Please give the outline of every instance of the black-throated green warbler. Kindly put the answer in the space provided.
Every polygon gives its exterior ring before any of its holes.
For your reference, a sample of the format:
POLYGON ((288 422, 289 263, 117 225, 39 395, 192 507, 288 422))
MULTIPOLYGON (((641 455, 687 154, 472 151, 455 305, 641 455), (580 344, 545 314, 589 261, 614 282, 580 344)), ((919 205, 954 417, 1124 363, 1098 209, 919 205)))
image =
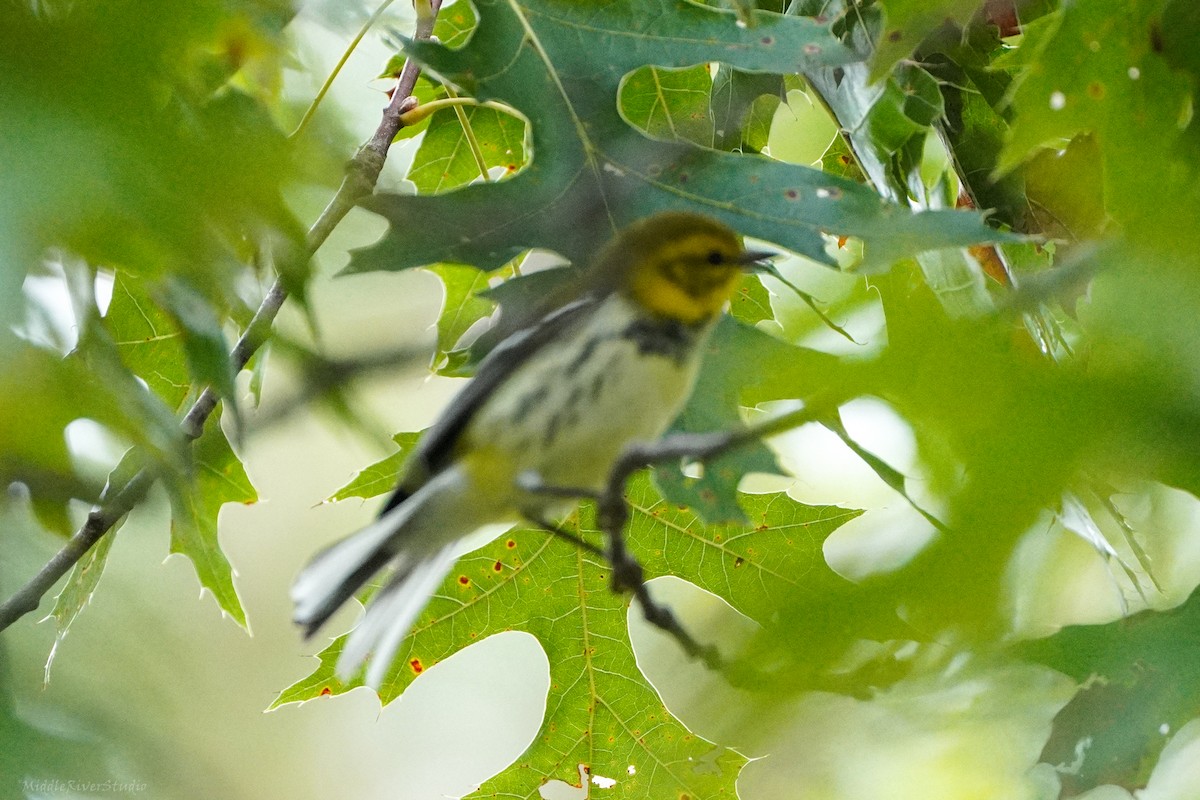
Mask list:
POLYGON ((295 620, 311 635, 338 607, 390 562, 391 576, 371 600, 360 624, 351 632, 337 665, 340 676, 350 677, 370 654, 367 683, 379 685, 410 626, 455 563, 454 543, 488 523, 543 519, 564 512, 562 497, 536 490, 535 486, 601 490, 616 459, 629 444, 657 440, 676 417, 692 390, 706 340, 746 267, 770 254, 746 251, 732 230, 704 216, 667 211, 632 225, 611 242, 585 275, 581 296, 504 339, 481 363, 476 375, 419 442, 395 491, 375 523, 323 550, 301 573, 294 584, 295 620))

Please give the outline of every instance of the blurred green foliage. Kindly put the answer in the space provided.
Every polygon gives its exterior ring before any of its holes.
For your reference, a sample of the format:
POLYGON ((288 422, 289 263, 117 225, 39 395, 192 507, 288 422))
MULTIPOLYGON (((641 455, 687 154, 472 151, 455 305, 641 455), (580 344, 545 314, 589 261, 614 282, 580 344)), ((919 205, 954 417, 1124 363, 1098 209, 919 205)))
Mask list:
MULTIPOLYGON (((529 248, 551 249, 579 265, 620 225, 664 207, 701 210, 802 257, 789 270, 841 269, 822 306, 785 313, 792 291, 774 276, 750 279, 715 334, 698 390, 676 430, 724 430, 786 404, 805 403, 928 523, 914 555, 850 582, 824 561, 826 538, 860 513, 737 491, 748 474, 785 472, 778 454, 761 442, 703 464, 666 464, 631 484, 631 546, 651 575, 678 575, 720 596, 762 626, 733 678, 766 693, 832 688, 861 698, 933 672, 952 656, 1049 665, 1080 683, 1042 749, 1047 764, 1079 761, 1058 786, 1066 797, 1103 783, 1143 787, 1167 736, 1195 716, 1194 599, 1171 611, 1160 576, 1172 567, 1142 558, 1160 539, 1198 534, 1135 526, 1114 503, 1120 486, 1168 486, 1200 493, 1200 231, 1200 139, 1192 112, 1200 89, 1199 18, 1189 0, 963 2, 797 0, 785 3, 626 1, 595 7, 553 0, 459 2, 442 12, 435 42, 408 44, 381 72, 394 76, 408 57, 428 68, 415 93, 423 104, 455 95, 499 104, 443 109, 399 137, 419 137, 405 190, 367 201, 391 226, 379 243, 355 254, 348 272, 428 267, 446 286, 433 367, 443 374, 468 374, 476 353, 570 280, 570 270, 522 271, 529 248), (1015 558, 1046 518, 1081 533, 1136 586, 1130 618, 1017 643, 1015 558), (920 469, 910 475, 853 441, 837 409, 861 397, 882 400, 910 426, 920 469), (807 97, 841 134, 809 164, 786 163, 777 120, 807 97), (882 329, 827 353, 807 346, 828 322, 847 324, 882 307, 882 329)), ((279 122, 294 117, 280 97, 292 8, 269 0, 205 0, 152 15, 132 0, 8 9, 0 35, 0 423, 0 482, 22 485, 47 529, 69 533, 69 500, 97 501, 105 484, 72 453, 63 432, 73 420, 92 419, 133 449, 114 469, 109 490, 143 466, 165 482, 172 502, 171 550, 187 553, 226 614, 248 625, 216 532, 220 506, 257 496, 216 417, 192 446, 174 416, 211 385, 238 421, 229 336, 245 328, 261 281, 278 273, 304 302, 303 226, 283 199, 296 184, 331 178, 311 142, 288 140, 279 122), (69 295, 77 338, 60 349, 29 333, 40 311, 30 284, 56 277, 69 295)), ((528 794, 549 777, 576 782, 579 762, 601 775, 623 775, 634 759, 669 765, 619 782, 612 796, 733 796, 743 756, 694 736, 662 706, 629 651, 625 599, 608 593, 606 565, 536 531, 515 530, 464 558, 405 645, 381 697, 391 702, 425 669, 492 632, 517 628, 535 634, 551 658, 552 696, 543 730, 524 756, 480 790, 528 794)), ((108 550, 97 549, 73 571, 54 611, 61 637, 95 590, 108 550)), ((389 491, 416 434, 399 434, 399 449, 330 498, 372 497, 389 491)), ((331 674, 341 639, 276 704, 347 691, 331 674)), ((0 691, 0 731, 41 742, 0 691)), ((597 536, 586 508, 572 522, 583 536, 597 536)), ((20 768, 0 747, 0 777, 20 768)))

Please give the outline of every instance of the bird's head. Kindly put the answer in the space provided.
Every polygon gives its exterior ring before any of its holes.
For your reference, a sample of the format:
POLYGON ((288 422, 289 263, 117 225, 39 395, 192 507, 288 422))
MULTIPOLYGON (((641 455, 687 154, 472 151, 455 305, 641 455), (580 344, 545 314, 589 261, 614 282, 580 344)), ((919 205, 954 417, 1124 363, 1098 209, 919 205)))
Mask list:
POLYGON ((742 273, 756 262, 768 257, 770 253, 747 251, 731 229, 709 217, 685 212, 663 212, 644 219, 626 228, 608 245, 596 268, 606 279, 615 281, 615 290, 655 316, 692 324, 703 322, 718 314, 736 289, 742 273))

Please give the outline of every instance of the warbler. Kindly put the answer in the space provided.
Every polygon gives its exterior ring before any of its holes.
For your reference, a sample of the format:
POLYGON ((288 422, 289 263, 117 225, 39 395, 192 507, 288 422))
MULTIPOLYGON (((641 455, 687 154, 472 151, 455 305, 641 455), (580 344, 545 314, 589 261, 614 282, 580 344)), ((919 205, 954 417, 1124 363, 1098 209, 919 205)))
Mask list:
POLYGON ((473 378, 413 449, 395 491, 374 523, 318 553, 297 577, 292 590, 296 621, 310 637, 343 603, 390 563, 390 576, 369 602, 362 620, 350 633, 336 668, 343 680, 353 676, 370 655, 366 683, 378 687, 414 621, 453 566, 455 542, 488 523, 544 520, 568 512, 573 502, 537 487, 565 487, 600 492, 616 459, 628 445, 658 440, 680 412, 694 385, 706 341, 745 269, 772 254, 745 250, 733 230, 710 218, 691 213, 663 212, 629 226, 607 245, 583 276, 578 297, 505 338, 484 358, 473 378))

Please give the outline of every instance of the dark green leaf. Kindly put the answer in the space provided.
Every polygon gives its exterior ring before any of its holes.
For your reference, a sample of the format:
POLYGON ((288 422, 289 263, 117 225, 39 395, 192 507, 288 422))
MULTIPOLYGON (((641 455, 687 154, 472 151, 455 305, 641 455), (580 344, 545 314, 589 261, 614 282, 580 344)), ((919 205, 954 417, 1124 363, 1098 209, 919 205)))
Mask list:
POLYGON ((1051 764, 1073 766, 1061 773, 1065 796, 1080 794, 1102 784, 1112 784, 1133 791, 1145 787, 1149 772, 1170 735, 1200 713, 1200 594, 1194 593, 1182 606, 1165 612, 1147 611, 1107 625, 1069 627, 1046 639, 1027 643, 1018 648, 1021 655, 1066 673, 1084 686, 1055 719, 1053 730, 1040 758, 1051 764))
POLYGON ((981 5, 981 0, 886 0, 881 4, 886 22, 878 40, 871 64, 870 81, 875 82, 884 77, 898 61, 911 55, 929 34, 945 25, 964 26, 981 5))
POLYGON ((397 269, 450 260, 493 269, 530 246, 548 247, 584 264, 616 228, 663 208, 689 209, 717 216, 745 234, 767 239, 826 263, 824 232, 863 238, 867 266, 885 265, 913 251, 998 238, 975 215, 946 212, 918 214, 882 203, 870 190, 800 167, 673 143, 650 141, 633 132, 617 112, 617 90, 625 74, 647 65, 675 69, 718 60, 746 70, 785 72, 818 65, 844 63, 854 56, 831 37, 827 27, 802 18, 757 13, 755 27, 739 27, 733 15, 666 0, 651 3, 626 1, 595 7, 534 0, 519 6, 494 1, 477 3, 479 27, 461 51, 418 42, 409 45, 410 54, 481 100, 502 99, 530 119, 535 160, 510 182, 465 188, 451 197, 375 196, 367 205, 390 220, 391 230, 375 247, 355 253, 348 270, 397 269), (429 226, 426 219, 455 218, 454 226, 429 226))

